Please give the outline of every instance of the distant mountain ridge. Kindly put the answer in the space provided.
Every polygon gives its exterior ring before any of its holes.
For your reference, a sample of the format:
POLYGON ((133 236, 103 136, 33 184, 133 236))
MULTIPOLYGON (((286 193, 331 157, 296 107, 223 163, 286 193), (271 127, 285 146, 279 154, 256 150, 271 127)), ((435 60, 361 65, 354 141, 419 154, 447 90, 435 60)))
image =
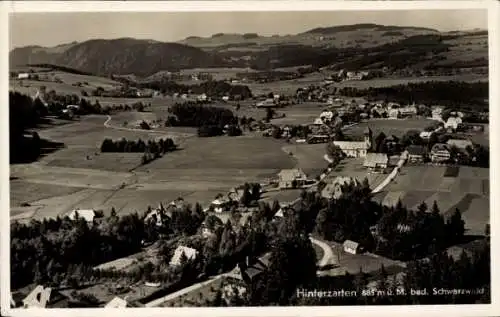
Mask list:
MULTIPOLYGON (((452 38, 478 36, 487 40, 487 31, 479 31, 441 32, 435 29, 418 27, 392 26, 366 23, 361 24, 314 28, 295 35, 282 35, 262 36, 256 33, 235 34, 231 33, 218 33, 208 37, 191 36, 181 41, 173 43, 129 38, 107 39, 94 39, 79 43, 73 42, 52 47, 30 46, 13 49, 9 55, 11 67, 33 64, 52 64, 98 75, 114 75, 132 74, 145 77, 161 71, 171 71, 194 68, 231 67, 249 67, 257 69, 269 69, 279 67, 289 67, 314 64, 318 66, 338 64, 344 67, 357 65, 364 68, 385 66, 398 68, 404 60, 412 58, 414 62, 435 63, 447 63, 447 49, 454 45, 464 45, 457 42, 448 41, 452 38), (393 59, 402 60, 396 63, 389 58, 388 53, 397 54, 393 59)), ((477 60, 487 59, 487 43, 474 44, 468 39, 464 43, 469 43, 476 54, 464 53, 477 64, 477 60)))
POLYGON ((64 50, 54 52, 54 48, 45 48, 37 46, 31 46, 13 49, 9 54, 11 67, 28 64, 51 64, 65 66, 91 73, 103 75, 116 74, 127 74, 132 73, 140 75, 149 75, 161 69, 204 67, 216 67, 222 64, 222 60, 215 55, 197 48, 177 43, 167 43, 149 40, 140 40, 129 38, 120 38, 122 39, 104 40, 100 39, 87 41, 70 45, 64 50))

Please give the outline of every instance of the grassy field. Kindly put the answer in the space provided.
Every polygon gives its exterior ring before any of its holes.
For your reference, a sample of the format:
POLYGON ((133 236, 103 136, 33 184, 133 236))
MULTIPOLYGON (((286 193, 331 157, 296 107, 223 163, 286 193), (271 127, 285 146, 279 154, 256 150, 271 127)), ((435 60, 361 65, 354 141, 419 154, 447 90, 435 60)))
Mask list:
POLYGON ((403 270, 403 264, 400 262, 376 255, 368 253, 366 254, 352 254, 344 252, 342 244, 334 242, 327 242, 332 248, 334 256, 338 259, 338 265, 340 266, 329 271, 329 275, 341 275, 347 272, 351 274, 355 274, 359 273, 360 269, 365 273, 373 273, 381 269, 382 264, 390 275, 403 270))
POLYGON ((383 192, 376 195, 375 199, 380 202, 386 205, 393 205, 400 199, 408 208, 415 209, 421 202, 425 202, 430 209, 435 200, 442 214, 448 215, 453 212, 457 208, 462 212, 462 216, 466 223, 467 232, 471 234, 483 234, 485 224, 489 222, 489 198, 490 194, 489 175, 489 169, 469 167, 461 166, 456 177, 443 177, 447 167, 419 166, 405 166, 394 182, 390 183, 383 192))
MULTIPOLYGON (((281 169, 293 167, 298 163, 282 150, 283 141, 252 136, 205 138, 185 138, 180 145, 181 149, 167 154, 147 165, 138 167, 141 153, 99 153, 100 144, 104 138, 118 139, 122 137, 135 140, 139 138, 146 140, 155 137, 177 137, 183 132, 173 132, 168 128, 166 134, 147 131, 127 131, 104 127, 105 116, 89 116, 78 122, 39 130, 40 137, 66 143, 65 148, 45 156, 37 163, 11 166, 11 177, 17 178, 11 182, 11 203, 13 210, 12 215, 30 215, 35 218, 53 217, 64 214, 72 209, 83 208, 102 209, 107 215, 113 206, 118 213, 144 212, 148 206, 156 206, 161 202, 165 204, 179 197, 183 197, 190 203, 200 202, 204 204, 214 199, 217 194, 227 192, 230 188, 247 182, 258 181, 272 177, 281 169), (31 204, 32 208, 28 210, 19 206, 26 202, 31 204)), ((133 113, 121 114, 118 121, 129 120, 135 118, 133 113)))
POLYGON ((336 177, 341 176, 347 176, 352 177, 356 179, 361 183, 366 177, 372 189, 379 185, 387 176, 387 174, 371 173, 363 166, 364 162, 364 158, 346 158, 337 165, 328 175, 324 180, 327 183, 333 181, 336 177))
POLYGON ((363 137, 364 131, 368 126, 372 131, 375 138, 380 132, 384 132, 385 136, 393 135, 400 137, 410 130, 423 130, 427 127, 432 125, 436 123, 436 121, 424 118, 397 120, 387 119, 371 119, 360 123, 345 130, 344 133, 346 135, 356 137, 363 137))

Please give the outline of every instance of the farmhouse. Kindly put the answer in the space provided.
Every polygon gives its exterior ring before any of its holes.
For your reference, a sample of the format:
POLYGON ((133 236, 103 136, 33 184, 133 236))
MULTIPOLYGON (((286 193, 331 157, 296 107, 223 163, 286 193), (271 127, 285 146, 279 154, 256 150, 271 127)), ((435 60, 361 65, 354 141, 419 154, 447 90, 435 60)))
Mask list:
POLYGON ((212 210, 218 213, 220 213, 227 210, 231 204, 231 200, 227 199, 223 197, 219 197, 221 198, 217 198, 211 202, 209 207, 204 211, 212 210))
POLYGON ((326 143, 330 140, 330 136, 326 135, 312 135, 307 138, 307 143, 312 144, 322 143, 326 143))
POLYGON ((337 199, 340 198, 343 192, 343 186, 353 183, 355 184, 359 182, 355 179, 356 178, 345 176, 337 176, 331 183, 327 184, 323 190, 321 192, 322 197, 330 199, 331 198, 337 199))
POLYGON ((432 162, 436 162, 436 163, 448 161, 450 159, 451 155, 448 144, 437 143, 432 147, 430 155, 432 162))
POLYGON ((387 154, 383 153, 368 153, 365 158, 364 167, 365 167, 372 171, 383 171, 387 168, 389 160, 387 154))
POLYGON ((457 129, 462 123, 462 119, 459 117, 449 117, 444 126, 446 130, 457 130, 457 129))
POLYGON ((19 73, 17 77, 19 79, 29 79, 30 77, 31 76, 27 73, 19 73))
POLYGON ((347 253, 353 254, 357 254, 361 252, 361 248, 359 244, 359 243, 349 240, 345 240, 345 241, 343 244, 343 250, 347 253))
POLYGON ((455 139, 451 139, 446 143, 451 147, 457 147, 457 148, 462 150, 467 148, 468 147, 472 147, 473 145, 472 141, 468 140, 455 139))
POLYGON ((41 285, 37 285, 33 290, 26 298, 22 300, 22 306, 25 308, 60 308, 68 306, 68 298, 59 292, 53 290, 49 287, 45 288, 41 285))
POLYGON ((429 140, 430 138, 434 133, 433 131, 422 131, 419 136, 420 136, 421 139, 425 140, 429 140))
POLYGON ((344 154, 348 157, 352 157, 357 158, 366 156, 369 145, 365 142, 339 141, 334 141, 333 143, 341 149, 344 154))
POLYGON ((412 105, 408 106, 399 108, 400 114, 401 116, 406 117, 413 116, 417 114, 417 108, 415 105, 412 105))
POLYGON ((241 276, 242 280, 246 282, 247 284, 251 284, 257 277, 265 272, 269 266, 270 262, 269 259, 271 254, 266 254, 252 263, 249 257, 246 257, 246 261, 244 263, 240 263, 239 268, 240 266, 241 276))
POLYGON ((390 109, 389 112, 389 118, 394 119, 398 119, 401 115, 400 110, 398 109, 390 109))
POLYGON ((276 107, 276 106, 275 102, 273 98, 269 98, 265 100, 257 103, 256 106, 258 108, 269 108, 276 107))
POLYGON ((283 170, 278 174, 279 180, 279 188, 281 189, 296 188, 301 186, 306 183, 307 179, 307 175, 300 169, 285 169, 287 170, 283 170))
POLYGON ((408 157, 408 161, 414 163, 418 163, 423 162, 425 155, 426 151, 424 146, 415 145, 411 145, 407 147, 408 157))
POLYGON ((75 209, 68 213, 67 216, 68 216, 70 220, 74 221, 78 219, 83 219, 87 221, 88 222, 93 222, 96 217, 97 219, 96 211, 92 209, 75 209))
POLYGON ((174 254, 171 259, 170 264, 172 266, 177 266, 183 263, 181 263, 182 254, 184 254, 188 260, 193 260, 197 257, 198 253, 199 252, 195 249, 184 246, 180 245, 182 246, 178 246, 174 252, 174 254))
POLYGON ((117 296, 116 296, 109 302, 103 307, 106 308, 126 308, 128 303, 127 302, 127 301, 117 296))

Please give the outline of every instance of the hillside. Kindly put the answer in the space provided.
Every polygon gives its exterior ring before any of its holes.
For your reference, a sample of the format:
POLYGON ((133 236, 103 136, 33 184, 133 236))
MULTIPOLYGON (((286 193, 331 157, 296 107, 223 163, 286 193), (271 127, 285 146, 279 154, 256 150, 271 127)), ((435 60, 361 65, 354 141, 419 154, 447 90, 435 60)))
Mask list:
POLYGON ((17 48, 10 52, 10 67, 26 64, 51 64, 64 66, 99 75, 120 74, 126 74, 149 75, 161 69, 175 69, 199 67, 214 67, 222 65, 222 61, 215 55, 208 53, 196 48, 177 43, 165 43, 153 41, 130 39, 126 38, 111 40, 91 40, 69 46, 66 50, 54 52, 54 48, 30 47, 17 48))
POLYGON ((408 67, 416 69, 457 68, 467 68, 488 67, 488 32, 478 30, 443 33, 433 29, 414 27, 388 26, 372 24, 358 24, 312 29, 296 35, 270 36, 262 36, 254 33, 236 34, 218 33, 206 38, 191 36, 177 43, 165 43, 156 41, 125 38, 110 40, 91 40, 81 43, 70 43, 51 48, 32 46, 14 49, 10 54, 10 67, 29 64, 49 64, 63 66, 89 73, 106 76, 113 74, 146 77, 161 71, 200 68, 251 68, 259 70, 307 65, 311 65, 319 67, 330 66, 337 69, 379 69, 386 67, 397 69, 408 67))

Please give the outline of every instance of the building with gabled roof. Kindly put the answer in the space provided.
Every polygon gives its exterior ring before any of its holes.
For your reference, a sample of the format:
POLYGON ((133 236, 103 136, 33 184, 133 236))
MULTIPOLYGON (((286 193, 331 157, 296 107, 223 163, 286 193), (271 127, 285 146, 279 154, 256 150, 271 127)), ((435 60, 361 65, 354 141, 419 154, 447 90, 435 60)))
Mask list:
POLYGON ((416 145, 410 145, 406 149, 408 153, 408 161, 411 162, 415 163, 419 162, 423 162, 424 159, 426 154, 426 150, 424 146, 416 145))
POLYGON ((93 222, 96 217, 96 211, 92 209, 75 209, 68 213, 67 215, 70 219, 74 221, 78 219, 84 219, 88 222, 93 222))
POLYGON ((347 176, 337 176, 333 181, 333 182, 327 184, 323 190, 321 192, 322 197, 330 199, 331 198, 337 199, 341 197, 343 193, 343 186, 353 183, 355 184, 359 183, 356 178, 351 177, 347 176))
POLYGON ((188 260, 193 260, 197 257, 198 253, 199 252, 195 249, 188 247, 180 245, 181 246, 178 246, 174 252, 174 254, 171 259, 170 264, 172 266, 177 266, 181 264, 182 253, 183 254, 184 254, 188 260))
POLYGON ((456 147, 459 149, 466 149, 467 147, 471 147, 473 146, 473 142, 469 140, 455 139, 450 139, 447 141, 447 145, 448 145, 451 147, 456 147))
POLYGON ((128 305, 127 301, 117 296, 116 296, 109 302, 103 307, 106 308, 126 308, 128 305))
POLYGON ((367 168, 374 171, 384 171, 388 166, 389 159, 386 153, 368 153, 365 158, 364 165, 367 168))
POLYGON ((287 169, 281 170, 279 174, 278 173, 279 181, 279 187, 282 189, 293 188, 295 184, 297 187, 301 186, 306 182, 308 181, 307 176, 303 171, 302 169, 297 168, 293 169, 287 169))
POLYGON ((348 253, 353 254, 358 254, 361 250, 360 244, 351 240, 345 240, 343 244, 343 250, 348 253))
POLYGON ((440 143, 436 143, 432 148, 430 153, 430 157, 432 161, 437 163, 442 162, 448 161, 451 157, 450 147, 446 144, 440 143))

